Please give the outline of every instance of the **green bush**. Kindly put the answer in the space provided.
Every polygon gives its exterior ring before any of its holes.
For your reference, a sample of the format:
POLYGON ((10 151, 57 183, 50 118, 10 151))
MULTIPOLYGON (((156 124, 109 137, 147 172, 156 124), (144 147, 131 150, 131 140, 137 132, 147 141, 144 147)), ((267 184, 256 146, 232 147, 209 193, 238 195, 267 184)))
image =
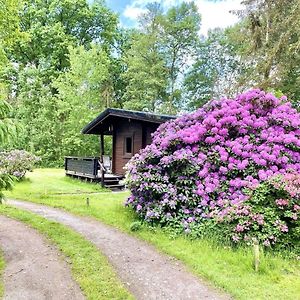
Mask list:
POLYGON ((255 189, 249 193, 250 198, 241 205, 232 208, 228 215, 219 221, 228 228, 234 241, 243 241, 247 243, 251 242, 253 238, 257 238, 264 246, 269 247, 285 249, 289 249, 296 253, 300 253, 300 174, 294 173, 289 173, 274 177, 262 183, 255 189))

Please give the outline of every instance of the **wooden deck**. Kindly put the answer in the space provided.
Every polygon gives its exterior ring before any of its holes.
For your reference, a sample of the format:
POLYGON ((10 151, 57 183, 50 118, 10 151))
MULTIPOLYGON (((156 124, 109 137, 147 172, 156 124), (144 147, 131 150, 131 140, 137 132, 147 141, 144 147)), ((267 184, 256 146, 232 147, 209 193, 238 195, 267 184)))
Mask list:
POLYGON ((99 157, 65 157, 65 171, 66 175, 75 178, 91 182, 101 183, 103 185, 108 188, 114 189, 117 188, 121 189, 126 186, 121 181, 125 176, 116 174, 108 173, 104 173, 104 182, 102 182, 102 175, 99 162, 99 157))

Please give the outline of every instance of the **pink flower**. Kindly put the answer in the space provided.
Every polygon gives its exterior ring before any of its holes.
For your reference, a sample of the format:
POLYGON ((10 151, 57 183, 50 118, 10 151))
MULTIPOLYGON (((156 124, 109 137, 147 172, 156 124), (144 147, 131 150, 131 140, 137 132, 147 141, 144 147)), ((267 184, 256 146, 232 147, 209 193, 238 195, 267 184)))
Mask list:
POLYGON ((243 225, 238 224, 235 229, 236 232, 243 232, 245 229, 243 225))
POLYGON ((283 232, 288 232, 288 228, 287 225, 283 224, 280 226, 280 230, 283 232))
POLYGON ((238 242, 240 239, 241 238, 237 235, 233 235, 232 238, 232 239, 234 242, 238 242))
POLYGON ((300 211, 300 206, 296 204, 295 204, 293 208, 295 211, 300 211))
POLYGON ((290 202, 286 199, 278 199, 274 201, 276 202, 276 203, 279 207, 283 207, 288 205, 289 203, 290 202))

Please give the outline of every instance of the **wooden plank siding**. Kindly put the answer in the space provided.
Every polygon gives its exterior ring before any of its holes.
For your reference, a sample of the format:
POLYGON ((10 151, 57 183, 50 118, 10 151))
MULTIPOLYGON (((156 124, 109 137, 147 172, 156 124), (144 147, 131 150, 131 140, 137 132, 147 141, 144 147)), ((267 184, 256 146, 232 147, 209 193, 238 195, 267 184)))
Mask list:
POLYGON ((116 125, 118 126, 114 126, 114 133, 113 137, 114 137, 113 147, 114 151, 113 156, 114 159, 113 164, 113 173, 118 174, 125 174, 125 170, 123 168, 133 155, 139 151, 143 146, 143 130, 142 123, 138 121, 132 120, 123 120, 116 125), (125 137, 133 137, 133 151, 132 155, 126 155, 124 150, 125 148, 125 137))
POLYGON ((159 124, 151 124, 135 120, 128 119, 124 119, 114 124, 113 143, 113 173, 116 174, 124 175, 125 173, 124 167, 133 155, 137 153, 141 149, 145 147, 152 142, 151 134, 156 130, 159 124), (132 155, 125 155, 124 151, 125 147, 125 137, 133 137, 133 151, 132 155))
POLYGON ((160 124, 147 124, 147 126, 144 125, 143 128, 143 134, 144 138, 143 143, 143 148, 150 144, 151 144, 152 140, 151 134, 155 132, 159 125, 160 124))

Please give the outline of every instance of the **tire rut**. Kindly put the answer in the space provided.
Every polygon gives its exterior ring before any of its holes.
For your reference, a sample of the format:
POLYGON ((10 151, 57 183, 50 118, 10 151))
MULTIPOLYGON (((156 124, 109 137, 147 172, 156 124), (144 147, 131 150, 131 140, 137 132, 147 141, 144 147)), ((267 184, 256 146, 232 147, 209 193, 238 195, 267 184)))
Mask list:
POLYGON ((119 276, 134 296, 138 299, 173 299, 193 299, 197 300, 208 299, 212 300, 227 299, 231 299, 231 297, 219 291, 205 282, 188 272, 184 265, 174 259, 159 253, 155 248, 114 228, 110 227, 90 218, 76 216, 61 210, 42 205, 16 200, 9 200, 8 203, 19 208, 27 210, 70 227, 81 234, 87 239, 96 245, 100 251, 106 255, 116 270, 119 276))
POLYGON ((79 287, 72 278, 67 263, 63 261, 63 258, 55 247, 48 243, 45 238, 36 232, 35 230, 20 222, 0 215, 0 247, 3 251, 6 264, 3 276, 4 282, 4 300, 40 300, 57 299, 61 300, 68 299, 80 300, 85 299, 79 287))

